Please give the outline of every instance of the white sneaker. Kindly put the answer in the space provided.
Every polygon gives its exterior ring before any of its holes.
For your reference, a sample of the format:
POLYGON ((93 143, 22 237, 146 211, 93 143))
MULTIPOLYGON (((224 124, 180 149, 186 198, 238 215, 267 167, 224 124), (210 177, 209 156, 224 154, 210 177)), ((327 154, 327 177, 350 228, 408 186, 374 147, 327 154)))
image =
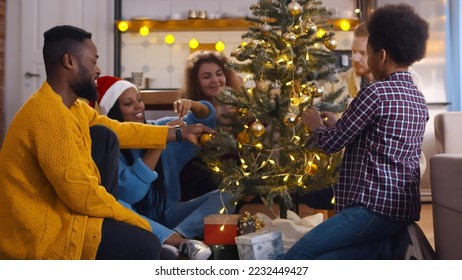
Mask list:
POLYGON ((209 247, 204 243, 200 241, 190 239, 192 240, 187 240, 181 243, 179 247, 179 252, 184 255, 188 257, 191 260, 207 260, 210 256, 212 252, 211 251, 209 247))
POLYGON ((179 255, 179 250, 175 247, 171 245, 167 244, 162 244, 161 246, 161 250, 160 259, 163 260, 174 260, 178 259, 179 255))

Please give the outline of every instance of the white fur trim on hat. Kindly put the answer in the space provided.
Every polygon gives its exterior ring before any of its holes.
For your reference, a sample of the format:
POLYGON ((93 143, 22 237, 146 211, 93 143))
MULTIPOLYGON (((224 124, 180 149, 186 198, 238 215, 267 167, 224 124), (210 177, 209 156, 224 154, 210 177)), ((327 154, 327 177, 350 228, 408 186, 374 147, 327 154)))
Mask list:
POLYGON ((125 80, 120 80, 116 82, 115 82, 112 86, 108 88, 106 92, 105 92, 98 105, 102 114, 107 115, 111 108, 113 107, 117 100, 123 92, 127 89, 132 87, 136 89, 136 86, 130 82, 125 80))

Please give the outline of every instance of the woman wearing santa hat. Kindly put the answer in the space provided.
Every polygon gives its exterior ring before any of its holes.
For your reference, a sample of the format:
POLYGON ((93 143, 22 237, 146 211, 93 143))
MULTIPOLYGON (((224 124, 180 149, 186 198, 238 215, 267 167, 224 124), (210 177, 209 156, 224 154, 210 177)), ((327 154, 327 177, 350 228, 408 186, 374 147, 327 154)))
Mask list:
MULTIPOLYGON (((163 252, 170 252, 174 259, 178 254, 185 254, 191 259, 205 259, 209 257, 211 252, 207 245, 199 241, 191 239, 203 235, 203 218, 208 215, 217 213, 224 207, 229 211, 234 211, 229 195, 221 192, 217 189, 192 200, 181 202, 181 191, 179 175, 184 165, 196 155, 197 147, 187 142, 179 142, 166 145, 165 150, 153 149, 142 150, 138 149, 123 149, 120 154, 119 161, 119 197, 136 211, 150 220, 154 232, 163 243, 163 252)), ((216 127, 216 112, 214 107, 209 101, 193 101, 186 99, 180 99, 174 102, 174 110, 178 113, 178 117, 167 117, 157 120, 145 120, 145 107, 138 90, 134 84, 121 79, 109 76, 98 78, 98 88, 99 94, 98 103, 101 113, 120 121, 142 122, 155 125, 179 125, 200 123, 212 128, 216 127)))

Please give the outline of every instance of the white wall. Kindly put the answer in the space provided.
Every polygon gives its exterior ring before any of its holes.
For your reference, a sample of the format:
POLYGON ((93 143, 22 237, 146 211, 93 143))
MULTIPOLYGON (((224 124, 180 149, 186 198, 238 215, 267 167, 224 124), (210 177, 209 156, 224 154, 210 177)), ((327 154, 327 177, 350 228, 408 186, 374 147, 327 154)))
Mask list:
MULTIPOLYGON (((23 104, 21 103, 37 89, 32 88, 26 92, 21 91, 22 86, 26 82, 24 78, 25 71, 21 69, 25 55, 21 53, 23 46, 34 46, 35 40, 43 40, 43 32, 56 25, 61 25, 66 24, 75 25, 93 33, 93 40, 97 46, 100 57, 98 63, 103 73, 112 73, 114 68, 113 63, 113 28, 114 0, 59 0, 59 7, 55 5, 57 0, 7 0, 6 11, 5 78, 4 99, 5 119, 7 128, 15 114, 23 104), (34 18, 22 17, 22 5, 28 5, 28 9, 39 7, 38 14, 34 13, 34 18), (31 37, 25 41, 22 41, 21 31, 23 26, 32 25, 31 37), (79 10, 67 9, 59 9, 62 7, 79 7, 79 10), (43 15, 40 11, 45 11, 43 15)), ((40 77, 40 85, 45 79, 45 77, 40 77)), ((26 64, 30 62, 25 61, 26 64)))

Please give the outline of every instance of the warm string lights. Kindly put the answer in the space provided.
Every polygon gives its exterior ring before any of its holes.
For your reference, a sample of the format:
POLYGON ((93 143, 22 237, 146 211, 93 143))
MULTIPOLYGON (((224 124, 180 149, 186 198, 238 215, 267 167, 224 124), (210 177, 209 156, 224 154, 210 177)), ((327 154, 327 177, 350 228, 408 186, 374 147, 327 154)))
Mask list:
MULTIPOLYGON (((130 25, 128 21, 121 21, 117 23, 117 28, 121 33, 129 31, 130 25)), ((147 25, 143 25, 138 29, 138 33, 142 36, 145 37, 151 34, 151 30, 149 26, 147 25)), ((175 43, 175 37, 173 34, 169 33, 164 38, 164 42, 169 45, 171 45, 175 43)), ((200 44, 197 38, 193 38, 189 40, 188 45, 191 49, 195 49, 198 48, 200 44)), ((215 49, 218 51, 224 51, 226 46, 224 42, 222 40, 218 40, 215 44, 215 49)))

